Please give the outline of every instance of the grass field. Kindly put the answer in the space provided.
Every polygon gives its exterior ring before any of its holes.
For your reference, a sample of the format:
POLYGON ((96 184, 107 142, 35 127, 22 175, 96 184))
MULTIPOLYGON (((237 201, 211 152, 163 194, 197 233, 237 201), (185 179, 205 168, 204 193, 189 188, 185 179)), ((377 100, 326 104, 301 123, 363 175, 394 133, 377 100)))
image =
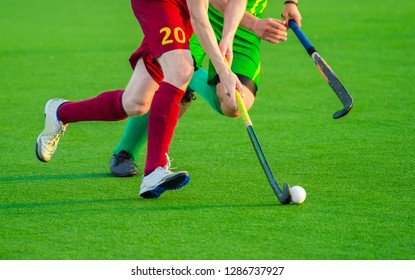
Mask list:
MULTIPOLYGON (((105 90, 123 88, 132 73, 127 58, 141 40, 140 29, 134 18, 128 1, 28 1, 2 0, 0 12, 0 145, 2 156, 0 167, 0 259, 47 259, 140 259, 311 260, 413 260, 415 256, 415 159, 415 105, 414 88, 415 4, 410 1, 332 1, 326 0, 300 1, 304 31, 353 95, 356 105, 347 117, 335 121, 330 117, 341 105, 291 31, 288 41, 279 45, 263 43, 262 76, 260 92, 250 114, 260 141, 277 180, 305 187, 308 196, 305 204, 283 206, 278 203, 269 186, 240 119, 228 119, 214 113, 202 98, 198 98, 178 124, 170 153, 174 166, 189 172, 192 179, 188 186, 179 191, 167 193, 155 200, 144 200, 138 197, 140 178, 117 179, 109 176, 109 160, 126 122, 107 123, 97 122, 71 124, 52 160, 46 164, 39 162, 34 153, 35 139, 44 126, 43 107, 48 98, 59 97, 76 100, 92 97, 105 90)), ((264 15, 277 17, 281 13, 282 1, 271 1, 264 15)), ((141 153, 138 165, 142 169, 145 155, 141 153)))

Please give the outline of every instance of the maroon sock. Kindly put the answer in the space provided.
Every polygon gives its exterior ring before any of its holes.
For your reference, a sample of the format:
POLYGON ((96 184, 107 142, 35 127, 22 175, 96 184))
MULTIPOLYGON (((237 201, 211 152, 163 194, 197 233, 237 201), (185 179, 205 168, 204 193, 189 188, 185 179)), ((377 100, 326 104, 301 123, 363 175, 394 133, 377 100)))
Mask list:
POLYGON ((125 119, 127 116, 123 109, 121 99, 124 90, 115 90, 104 92, 97 96, 89 99, 75 102, 70 101, 63 104, 58 108, 58 119, 64 124, 82 121, 113 121, 125 119))
POLYGON ((164 167, 167 163, 167 159, 166 154, 168 153, 170 145, 178 119, 180 108, 180 101, 185 92, 182 90, 166 82, 161 82, 160 85, 153 98, 149 115, 148 130, 148 139, 146 163, 144 173, 145 176, 152 172, 159 166, 164 167))

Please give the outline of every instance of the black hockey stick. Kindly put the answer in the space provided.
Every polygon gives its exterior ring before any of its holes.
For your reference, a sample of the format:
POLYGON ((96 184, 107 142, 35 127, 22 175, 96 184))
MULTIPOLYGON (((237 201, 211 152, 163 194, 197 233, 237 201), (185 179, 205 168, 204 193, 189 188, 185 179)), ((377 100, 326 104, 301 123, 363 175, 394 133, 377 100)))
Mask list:
POLYGON ((276 180, 266 159, 263 151, 260 144, 255 132, 251 121, 244 103, 241 96, 237 90, 236 94, 236 98, 237 104, 246 128, 253 146, 256 153, 267 178, 274 193, 282 204, 290 204, 291 200, 290 188, 287 182, 284 184, 284 188, 282 190, 281 188, 276 180))
POLYGON ((327 81, 337 96, 343 104, 343 108, 333 114, 333 118, 336 119, 340 118, 346 115, 352 109, 353 103, 353 99, 352 97, 333 71, 332 71, 330 67, 319 54, 316 49, 315 49, 302 31, 298 26, 294 20, 290 20, 289 25, 300 41, 317 66, 323 76, 327 81))

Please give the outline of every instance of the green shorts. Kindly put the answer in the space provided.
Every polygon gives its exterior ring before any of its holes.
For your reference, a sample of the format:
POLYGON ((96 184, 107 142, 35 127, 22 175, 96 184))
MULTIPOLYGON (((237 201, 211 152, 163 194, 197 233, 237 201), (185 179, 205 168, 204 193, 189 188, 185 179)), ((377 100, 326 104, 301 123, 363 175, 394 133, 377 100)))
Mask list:
MULTIPOLYGON (((253 32, 243 27, 239 27, 234 37, 233 50, 233 60, 231 68, 233 72, 239 76, 242 75, 255 83, 257 89, 259 87, 260 69, 260 38, 253 32)), ((217 38, 218 42, 221 38, 223 26, 223 15, 219 12, 210 6, 209 9, 209 18, 217 38)), ((191 52, 195 59, 197 67, 201 66, 206 55, 195 35, 193 35, 190 40, 190 46, 191 52)), ((218 82, 218 75, 212 64, 209 61, 208 71, 209 73, 208 78, 208 82, 214 84, 218 82)), ((245 85, 244 81, 241 82, 245 85)))

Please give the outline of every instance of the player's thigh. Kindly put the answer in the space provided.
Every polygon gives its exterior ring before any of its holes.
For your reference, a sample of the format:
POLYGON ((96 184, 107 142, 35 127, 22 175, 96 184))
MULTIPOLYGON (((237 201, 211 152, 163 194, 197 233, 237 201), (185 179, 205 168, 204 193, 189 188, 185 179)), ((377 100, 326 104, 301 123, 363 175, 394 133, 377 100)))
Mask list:
POLYGON ((141 26, 145 36, 147 51, 152 59, 157 60, 161 67, 164 76, 163 80, 183 90, 185 90, 193 72, 193 62, 190 53, 189 40, 193 32, 190 21, 190 16, 187 7, 186 2, 182 0, 133 0, 133 10, 141 26))
POLYGON ((144 64, 143 59, 139 59, 135 67, 134 71, 130 80, 126 88, 122 97, 122 101, 124 109, 129 116, 141 115, 147 112, 150 107, 153 96, 159 85, 157 84, 147 71, 147 70, 144 64))
POLYGON ((164 81, 165 81, 183 90, 185 90, 193 74, 193 60, 191 55, 190 50, 184 49, 175 49, 177 50, 172 50, 161 55, 158 60, 160 64, 164 74, 164 81))

